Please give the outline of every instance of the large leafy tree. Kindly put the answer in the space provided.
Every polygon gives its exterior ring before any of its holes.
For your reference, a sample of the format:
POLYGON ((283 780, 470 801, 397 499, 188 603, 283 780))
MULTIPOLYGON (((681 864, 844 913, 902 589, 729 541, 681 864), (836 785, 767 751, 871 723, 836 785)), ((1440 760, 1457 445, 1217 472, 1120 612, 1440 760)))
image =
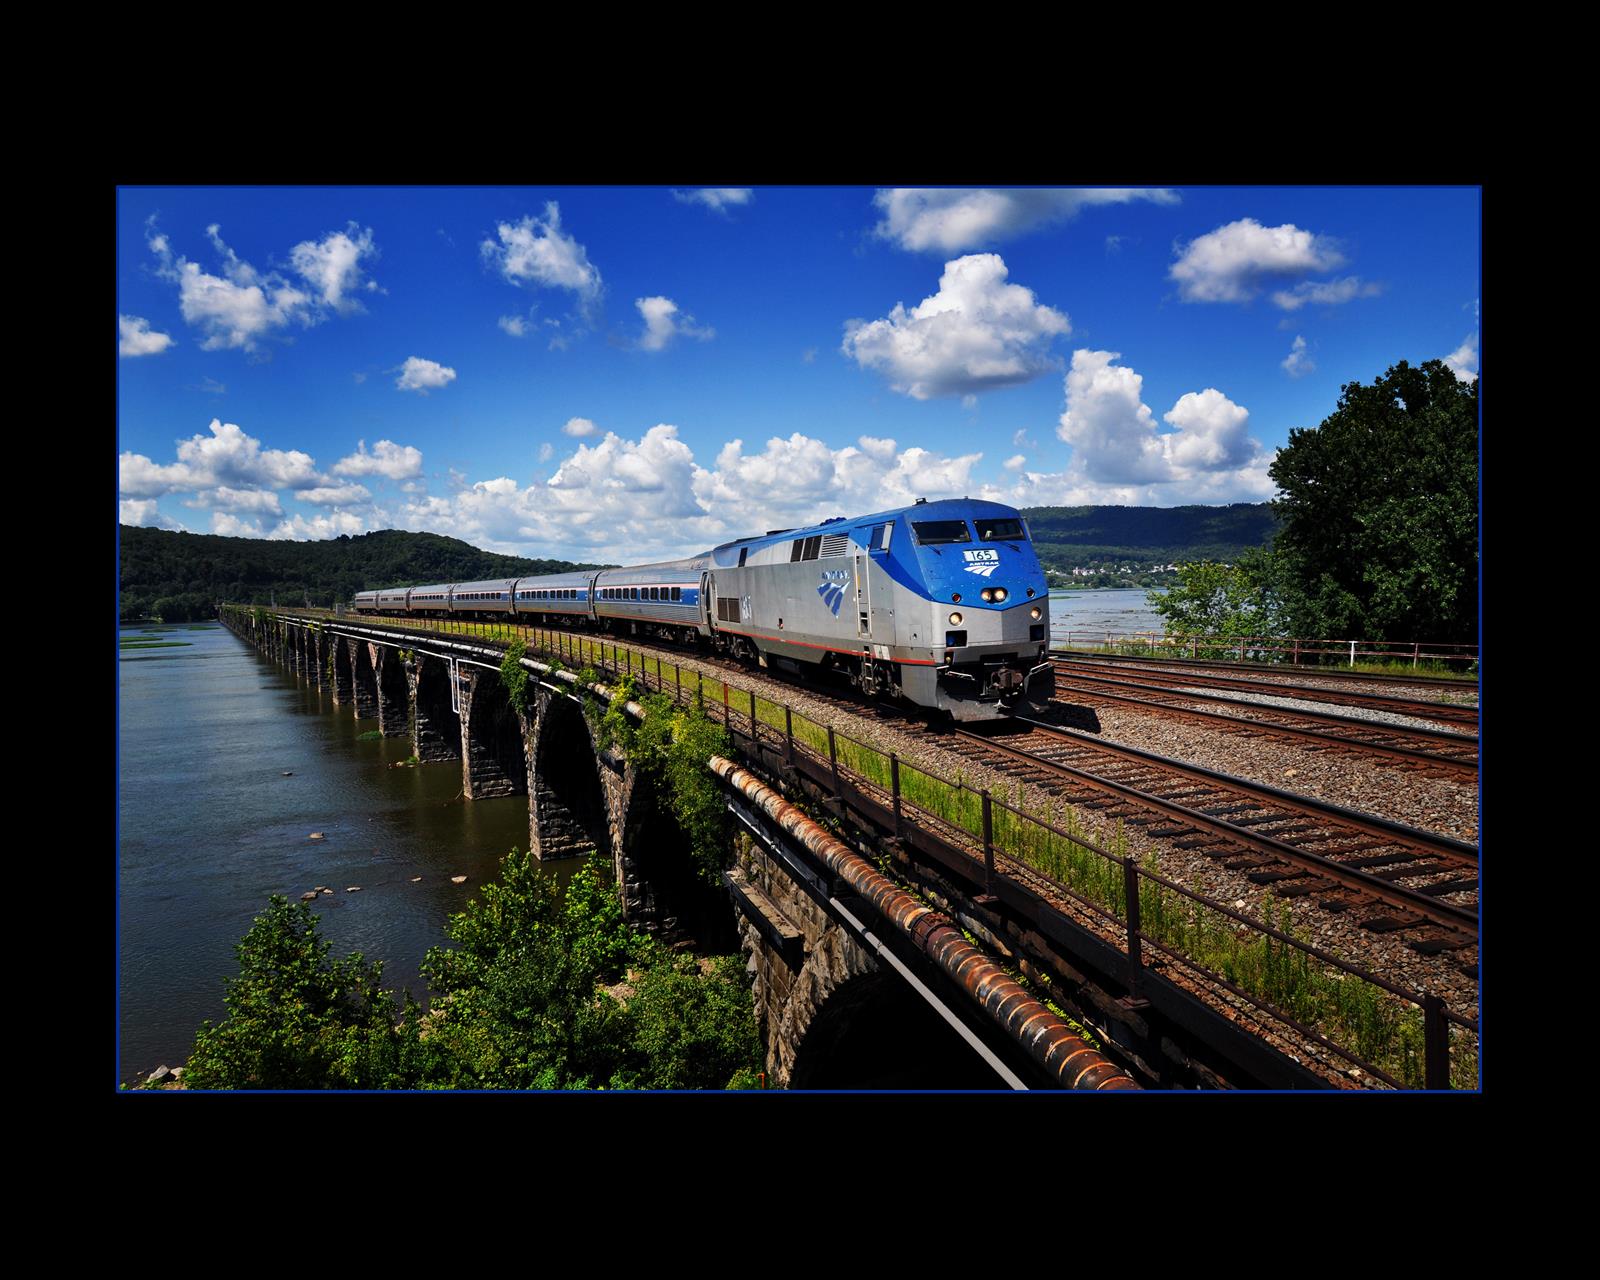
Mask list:
POLYGON ((1294 430, 1270 469, 1283 496, 1273 503, 1282 523, 1274 546, 1283 574, 1285 607, 1291 632, 1304 637, 1384 639, 1390 641, 1475 642, 1478 586, 1478 384, 1461 382, 1443 362, 1434 360, 1415 368, 1402 360, 1370 385, 1346 384, 1335 411, 1315 429, 1294 430))

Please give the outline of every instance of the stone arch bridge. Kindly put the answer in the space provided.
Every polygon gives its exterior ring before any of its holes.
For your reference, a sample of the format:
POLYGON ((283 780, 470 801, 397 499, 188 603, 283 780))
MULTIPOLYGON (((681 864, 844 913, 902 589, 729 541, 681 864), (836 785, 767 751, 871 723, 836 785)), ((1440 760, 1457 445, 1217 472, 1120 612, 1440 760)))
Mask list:
MULTIPOLYGON (((790 746, 787 759, 755 735, 741 763, 712 759, 735 820, 735 866, 723 876, 722 932, 731 938, 734 921, 751 970, 770 1083, 779 1087, 1138 1088, 1137 1082, 1189 1086, 1239 1082, 1303 1087, 1309 1081, 1242 1042, 1220 1057, 1230 1077, 1216 1070, 1217 1054, 1170 1015, 1117 989, 1116 957, 1102 957, 1090 939, 1066 962, 1059 942, 1070 930, 1030 905, 1028 928, 997 925, 1001 904, 985 891, 983 868, 934 848, 943 866, 916 857, 930 838, 902 828, 898 815, 881 814, 882 841, 844 843, 785 798, 858 819, 874 806, 860 797, 849 816, 841 804, 838 773, 807 771, 790 746), (1079 1019, 1036 1000, 1012 975, 1042 978, 1079 1019), (1087 1021, 1105 1031, 1106 1054, 1079 1034, 1087 1021)), ((502 649, 470 638, 422 633, 367 620, 223 606, 222 620, 234 633, 392 738, 408 738, 418 762, 460 768, 465 799, 527 795, 530 848, 542 861, 599 854, 611 863, 627 920, 670 937, 682 926, 683 887, 696 877, 662 825, 652 786, 619 748, 603 743, 584 710, 574 675, 527 656, 530 698, 515 706, 501 678, 502 649)), ((591 693, 609 699, 611 690, 597 683, 591 693)))

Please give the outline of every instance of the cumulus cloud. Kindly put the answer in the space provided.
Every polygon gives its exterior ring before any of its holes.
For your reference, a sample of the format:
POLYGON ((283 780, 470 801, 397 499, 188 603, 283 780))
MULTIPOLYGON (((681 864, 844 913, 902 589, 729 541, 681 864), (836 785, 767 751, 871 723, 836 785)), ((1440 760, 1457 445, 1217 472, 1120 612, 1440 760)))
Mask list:
POLYGON ((571 437, 578 438, 592 436, 599 433, 599 427, 591 420, 581 417, 574 417, 569 419, 562 429, 565 434, 571 437))
POLYGON ((479 247, 485 262, 495 267, 508 282, 514 284, 530 283, 544 287, 566 289, 577 295, 581 307, 589 314, 597 305, 602 291, 601 273, 589 260, 585 247, 561 229, 559 205, 553 201, 546 204, 544 217, 525 216, 517 223, 498 223, 496 239, 485 239, 479 247))
POLYGON ((1259 500, 1275 491, 1267 472, 1271 456, 1248 433, 1248 411, 1214 388, 1184 394, 1162 418, 1176 430, 1160 433, 1152 411, 1142 401, 1142 375, 1118 363, 1118 352, 1077 350, 1065 381, 1066 405, 1057 434, 1074 448, 1067 470, 1056 474, 1026 473, 1009 489, 987 489, 985 495, 1021 505, 1099 503, 1138 505, 1259 500))
POLYGON ((901 450, 894 439, 866 437, 840 449, 801 434, 768 440, 759 451, 747 451, 742 440, 729 441, 708 464, 697 461, 672 424, 658 424, 633 441, 608 432, 598 441, 580 444, 547 482, 523 487, 505 476, 462 486, 448 498, 418 496, 398 514, 404 527, 450 534, 490 550, 629 563, 688 554, 751 532, 907 505, 917 497, 956 496, 977 491, 972 473, 981 453, 952 458, 921 448, 901 450))
POLYGON ((157 510, 157 499, 151 499, 125 499, 119 502, 119 523, 127 525, 160 528, 184 532, 185 526, 157 510))
POLYGON ((1334 241, 1289 224, 1268 228, 1251 218, 1243 218, 1199 237, 1187 245, 1176 247, 1177 258, 1168 275, 1178 284, 1181 299, 1193 302, 1245 302, 1255 297, 1269 280, 1331 270, 1343 264, 1344 258, 1334 241))
POLYGON ((673 191, 674 198, 682 203, 698 203, 714 211, 725 215, 729 207, 749 205, 753 199, 753 190, 749 188, 703 188, 690 191, 673 191))
POLYGON ((527 334, 527 323, 521 315, 499 316, 497 323, 502 330, 511 336, 521 338, 527 334))
POLYGON ((446 386, 456 378, 456 371, 437 362, 414 356, 406 358, 395 384, 397 389, 417 391, 425 395, 430 388, 436 389, 446 386))
POLYGON ((1018 236, 1044 224, 1074 217, 1084 207, 1144 200, 1160 204, 1176 204, 1180 198, 1171 190, 1144 188, 1063 189, 1019 190, 899 189, 878 191, 873 200, 884 216, 873 231, 878 238, 890 240, 906 250, 951 253, 989 245, 1018 236))
POLYGON ((1479 352, 1479 335, 1475 333, 1468 336, 1456 350, 1444 358, 1444 363, 1452 370, 1459 381, 1469 383, 1476 381, 1478 376, 1479 352))
POLYGON ((197 435, 177 444, 177 462, 163 466, 142 455, 124 451, 120 458, 120 492, 129 497, 150 497, 173 492, 226 486, 234 488, 311 488, 324 482, 310 456, 300 451, 263 450, 259 440, 245 434, 236 424, 225 424, 213 418, 209 436, 197 435))
POLYGON ((1058 437, 1073 447, 1074 460, 1088 479, 1108 483, 1148 483, 1170 479, 1170 467, 1159 444, 1153 413, 1142 401, 1142 377, 1132 369, 1114 365, 1121 353, 1081 349, 1075 352, 1065 381, 1066 405, 1057 429, 1058 437))
POLYGON ((331 539, 343 535, 355 535, 370 531, 368 521, 352 513, 335 511, 308 518, 298 514, 280 522, 266 537, 270 540, 291 540, 302 541, 331 539))
POLYGON ((1013 471, 1020 471, 1026 464, 1026 455, 1018 454, 1007 459, 1003 464, 1005 469, 1013 471))
POLYGON ((1316 367, 1315 362, 1306 354, 1307 346, 1305 339, 1297 335, 1292 344, 1290 354, 1280 363, 1291 378, 1298 378, 1313 372, 1316 367))
POLYGON ((1321 281, 1303 281, 1290 290, 1272 293, 1272 301, 1283 310, 1294 311, 1308 304, 1327 305, 1339 305, 1360 297, 1374 297, 1383 293, 1383 285, 1376 282, 1364 282, 1357 276, 1350 276, 1339 280, 1321 281))
POLYGON ((185 505, 216 510, 262 514, 281 515, 282 509, 278 493, 269 489, 239 489, 227 486, 220 486, 213 489, 199 491, 191 498, 185 500, 185 505))
POLYGON ((301 491, 295 495, 299 500, 320 506, 349 506, 369 501, 371 497, 370 491, 360 484, 350 483, 345 485, 323 486, 301 491))
POLYGON ((964 256, 946 263, 937 293, 910 310, 898 303, 888 317, 870 322, 847 321, 842 351, 863 366, 883 372, 894 389, 918 399, 968 394, 1027 382, 1053 366, 1047 347, 1056 336, 1071 332, 1066 314, 1036 302, 1030 289, 1006 282, 1008 270, 998 254, 964 256))
POLYGON ((343 314, 350 314, 364 310, 358 300, 350 295, 358 291, 378 292, 377 284, 364 276, 360 264, 363 259, 375 259, 378 255, 371 228, 362 229, 352 220, 344 231, 331 233, 320 241, 305 241, 294 246, 290 252, 290 261, 295 270, 314 290, 324 304, 343 314))
POLYGON ((332 467, 333 473, 344 476, 365 476, 374 475, 393 480, 412 479, 422 473, 422 454, 416 447, 399 445, 389 440, 378 440, 369 453, 363 440, 359 440, 357 452, 343 458, 332 467))
POLYGON ((237 349, 255 352, 262 340, 292 326, 307 327, 320 323, 331 312, 347 313, 361 309, 349 293, 359 288, 376 289, 376 285, 364 278, 358 262, 377 255, 370 229, 361 232, 353 222, 347 231, 332 233, 321 241, 305 241, 290 249, 290 263, 307 287, 298 286, 278 271, 260 271, 239 256, 221 239, 219 224, 210 225, 206 231, 221 265, 221 275, 213 274, 183 256, 174 256, 167 236, 155 232, 153 219, 147 230, 147 242, 158 263, 156 275, 178 286, 180 311, 186 323, 203 331, 202 350, 237 349))
POLYGON ((212 519, 212 533, 220 536, 258 538, 263 536, 259 523, 242 519, 225 512, 214 512, 212 519))
POLYGON ((119 357, 133 357, 158 354, 163 352, 173 345, 173 340, 168 334, 151 330, 149 321, 138 316, 118 315, 119 339, 119 357))
POLYGON ((689 337, 704 341, 714 337, 714 329, 696 327, 693 317, 683 313, 672 300, 661 295, 635 299, 635 305, 644 320, 645 328, 638 345, 648 351, 661 351, 676 337, 689 337))

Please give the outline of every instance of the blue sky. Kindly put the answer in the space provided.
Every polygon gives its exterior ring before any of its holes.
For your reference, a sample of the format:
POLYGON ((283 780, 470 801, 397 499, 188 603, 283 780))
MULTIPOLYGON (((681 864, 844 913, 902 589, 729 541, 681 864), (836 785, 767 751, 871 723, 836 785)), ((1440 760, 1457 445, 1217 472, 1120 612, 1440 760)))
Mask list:
POLYGON ((304 539, 395 527, 452 534, 489 550, 623 562, 683 554, 747 533, 963 493, 1024 505, 1262 501, 1274 492, 1266 469, 1291 428, 1315 426, 1334 408, 1343 382, 1370 381, 1398 360, 1448 359, 1462 379, 1477 377, 1482 200, 1476 188, 1155 188, 1122 189, 628 188, 130 188, 119 191, 117 220, 119 509, 122 522, 236 535, 304 539))

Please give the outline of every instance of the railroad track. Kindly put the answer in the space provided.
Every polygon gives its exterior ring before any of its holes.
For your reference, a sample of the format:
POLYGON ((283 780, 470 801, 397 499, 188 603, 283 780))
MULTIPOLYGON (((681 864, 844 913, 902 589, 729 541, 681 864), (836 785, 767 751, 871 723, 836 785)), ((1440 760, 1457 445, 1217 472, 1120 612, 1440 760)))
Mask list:
POLYGON ((1361 926, 1375 933, 1409 931, 1411 948, 1425 954, 1471 946, 1477 942, 1478 850, 1472 845, 1073 731, 1017 716, 1023 731, 1000 736, 956 728, 942 737, 948 748, 1033 785, 1042 786, 1095 816, 1133 826, 1184 851, 1207 857, 1286 898, 1308 897, 1329 912, 1358 911, 1361 926))
MULTIPOLYGON (((1142 667, 1138 669, 1139 680, 1166 687, 1213 689, 1252 694, 1258 696, 1291 697, 1328 704, 1388 712, 1476 729, 1479 722, 1478 706, 1436 702, 1431 700, 1262 679, 1142 667)), ((1055 657, 1053 661, 1057 673, 1072 676, 1103 674, 1112 663, 1055 657)))
POLYGON ((1342 713, 1283 708, 1228 694, 1186 690, 1095 673, 1081 674, 1057 669, 1055 677, 1056 698, 1067 701, 1089 700, 1131 705, 1156 714, 1197 721, 1225 732, 1271 736, 1310 744, 1314 748, 1397 760, 1401 766, 1476 781, 1478 777, 1478 737, 1450 730, 1402 727, 1342 713), (1195 708, 1189 704, 1197 701, 1240 710, 1243 714, 1195 708))

